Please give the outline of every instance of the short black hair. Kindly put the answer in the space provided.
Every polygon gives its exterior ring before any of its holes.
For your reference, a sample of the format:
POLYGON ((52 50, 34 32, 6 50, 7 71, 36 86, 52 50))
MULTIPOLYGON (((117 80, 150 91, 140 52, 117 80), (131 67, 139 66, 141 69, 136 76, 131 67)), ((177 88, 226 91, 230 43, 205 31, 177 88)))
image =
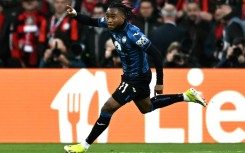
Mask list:
POLYGON ((126 19, 131 19, 134 15, 132 11, 133 9, 130 5, 130 3, 126 3, 121 0, 116 0, 114 1, 110 4, 108 8, 116 8, 120 10, 125 16, 126 19))
POLYGON ((104 4, 100 2, 99 2, 95 4, 94 7, 95 8, 96 7, 103 8, 103 11, 106 12, 106 8, 107 9, 105 4, 104 4))
POLYGON ((200 10, 201 8, 200 3, 194 0, 190 0, 186 2, 188 3, 186 4, 196 4, 200 10))

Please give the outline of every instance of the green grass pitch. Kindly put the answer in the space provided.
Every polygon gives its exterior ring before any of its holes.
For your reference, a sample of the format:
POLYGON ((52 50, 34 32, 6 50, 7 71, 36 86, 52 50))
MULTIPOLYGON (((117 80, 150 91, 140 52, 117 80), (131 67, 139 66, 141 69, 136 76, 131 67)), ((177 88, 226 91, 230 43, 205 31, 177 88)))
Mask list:
MULTIPOLYGON (((245 153, 245 144, 240 143, 240 144, 236 143, 238 144, 94 144, 92 145, 87 153, 245 153)), ((64 144, 0 144, 0 153, 66 153, 63 149, 64 144)))

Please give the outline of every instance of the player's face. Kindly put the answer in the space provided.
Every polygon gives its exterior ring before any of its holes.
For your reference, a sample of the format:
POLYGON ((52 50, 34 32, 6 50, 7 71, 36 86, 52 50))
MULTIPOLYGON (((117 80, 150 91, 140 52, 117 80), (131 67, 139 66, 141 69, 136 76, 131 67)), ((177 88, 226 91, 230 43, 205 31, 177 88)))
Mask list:
POLYGON ((125 18, 122 12, 121 12, 116 8, 108 8, 107 13, 106 11, 106 16, 105 16, 107 23, 108 26, 108 30, 113 30, 120 26, 124 23, 125 18))

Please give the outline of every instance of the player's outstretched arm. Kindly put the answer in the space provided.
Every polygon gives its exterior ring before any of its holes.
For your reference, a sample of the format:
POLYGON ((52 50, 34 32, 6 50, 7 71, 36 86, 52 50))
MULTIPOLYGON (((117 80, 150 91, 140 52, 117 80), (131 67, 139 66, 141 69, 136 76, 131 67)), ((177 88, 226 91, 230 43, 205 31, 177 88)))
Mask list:
POLYGON ((73 17, 75 19, 80 23, 84 24, 85 25, 94 26, 98 27, 99 26, 98 21, 98 19, 89 17, 90 16, 83 15, 79 13, 77 13, 77 11, 72 7, 68 5, 67 4, 66 10, 67 16, 73 17))

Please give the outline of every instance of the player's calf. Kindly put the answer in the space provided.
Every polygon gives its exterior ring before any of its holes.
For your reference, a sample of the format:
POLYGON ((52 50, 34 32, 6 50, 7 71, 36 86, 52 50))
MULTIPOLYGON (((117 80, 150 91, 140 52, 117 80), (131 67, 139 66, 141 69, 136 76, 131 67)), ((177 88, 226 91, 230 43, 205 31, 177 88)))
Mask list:
POLYGON ((187 102, 192 102, 200 104, 205 107, 207 105, 205 100, 204 97, 199 94, 194 88, 190 88, 190 89, 185 92, 186 93, 179 94, 163 95, 159 95, 155 97, 151 98, 151 111, 152 111, 156 109, 168 106, 174 104, 178 102, 186 101, 187 102))
POLYGON ((151 102, 150 97, 148 97, 146 98, 138 101, 134 101, 137 107, 142 114, 147 114, 145 113, 151 112, 151 102))

